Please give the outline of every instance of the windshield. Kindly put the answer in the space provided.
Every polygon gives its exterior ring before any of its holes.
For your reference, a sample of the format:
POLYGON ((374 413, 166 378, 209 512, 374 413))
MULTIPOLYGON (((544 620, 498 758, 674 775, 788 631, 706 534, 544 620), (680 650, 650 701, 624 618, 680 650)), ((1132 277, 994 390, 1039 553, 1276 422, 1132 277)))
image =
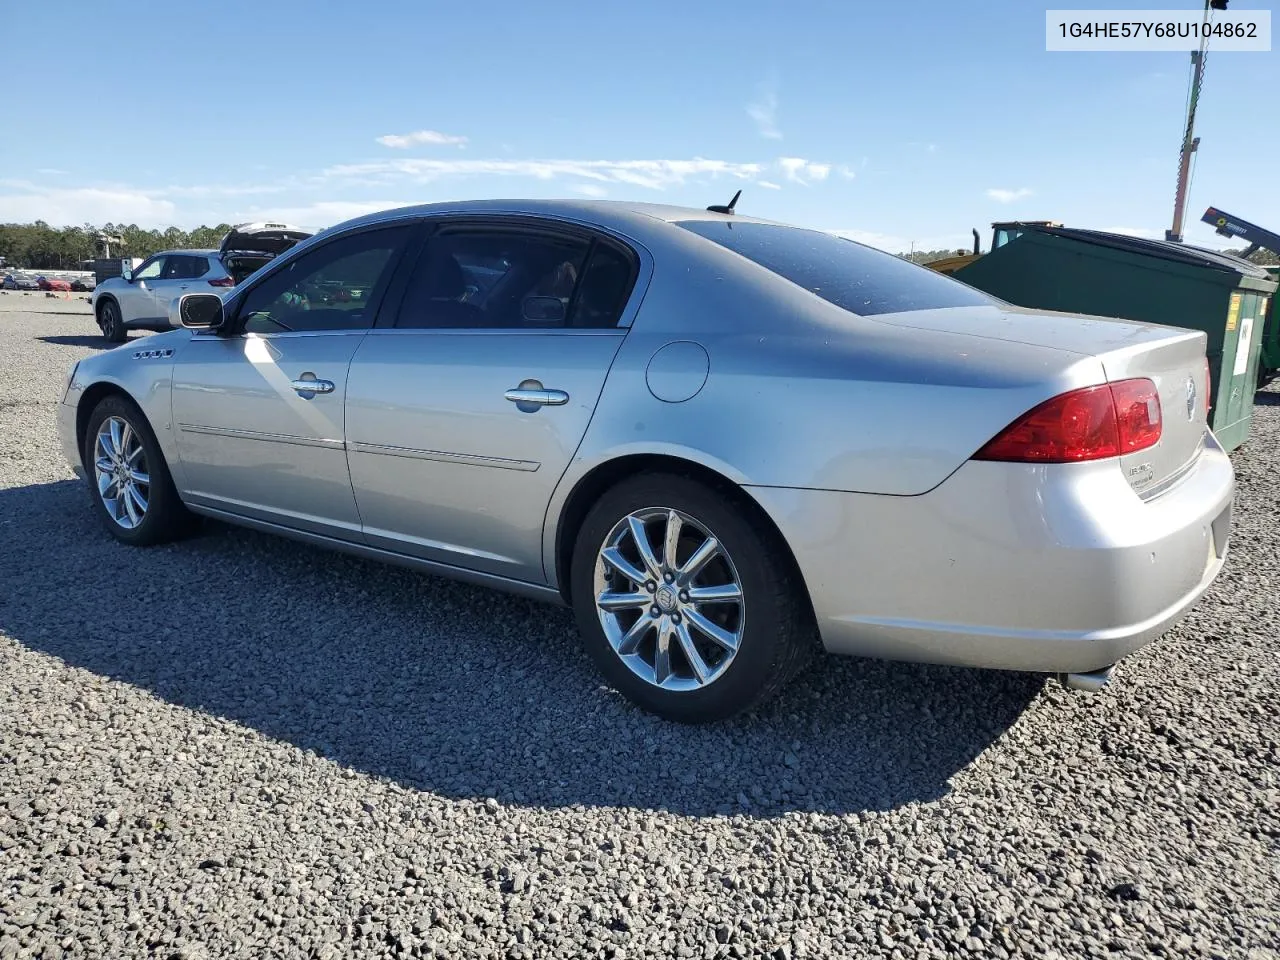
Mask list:
POLYGON ((821 231, 771 224, 709 220, 678 221, 676 225, 724 246, 839 307, 859 315, 866 315, 952 307, 992 305, 994 299, 936 272, 875 249, 821 231))

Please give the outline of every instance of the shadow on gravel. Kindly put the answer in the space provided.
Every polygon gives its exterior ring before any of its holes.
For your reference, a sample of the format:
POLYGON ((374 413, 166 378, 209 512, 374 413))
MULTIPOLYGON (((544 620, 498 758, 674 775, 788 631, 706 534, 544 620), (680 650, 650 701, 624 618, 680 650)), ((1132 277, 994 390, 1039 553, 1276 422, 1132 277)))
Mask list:
POLYGON ((99 335, 82 335, 44 336, 35 338, 41 341, 50 344, 81 347, 88 347, 102 350, 106 350, 120 345, 107 342, 100 333, 99 335))
POLYGON ((217 524, 181 544, 142 550, 121 547, 99 527, 80 482, 62 482, 0 490, 0 629, 25 646, 148 691, 172 704, 217 715, 357 770, 451 798, 497 797, 504 802, 540 807, 579 805, 667 810, 688 815, 885 810, 944 796, 951 778, 1008 729, 1044 684, 1042 677, 824 657, 776 701, 752 716, 706 728, 668 724, 638 712, 602 685, 576 646, 573 621, 566 611, 217 524))
POLYGON ((1276 392, 1268 390, 1257 392, 1254 399, 1255 405, 1272 406, 1280 406, 1280 392, 1276 392))

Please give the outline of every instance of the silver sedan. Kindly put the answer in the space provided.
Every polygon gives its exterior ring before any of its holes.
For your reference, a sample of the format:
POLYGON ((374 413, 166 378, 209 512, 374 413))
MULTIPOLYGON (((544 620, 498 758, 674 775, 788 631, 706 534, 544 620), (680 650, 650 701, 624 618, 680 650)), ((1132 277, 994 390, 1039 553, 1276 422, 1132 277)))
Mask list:
POLYGON ((63 443, 108 531, 138 547, 178 538, 201 515, 572 606, 586 649, 609 683, 647 711, 689 723, 728 717, 775 695, 816 651, 1059 674, 1076 687, 1104 682, 1114 664, 1176 623, 1219 573, 1227 551, 1234 486, 1232 465, 1206 424, 1210 389, 1203 332, 1018 309, 905 260, 823 233, 722 212, 632 204, 539 201, 458 203, 397 209, 352 220, 304 241, 227 295, 187 294, 175 306, 175 329, 83 360, 70 372, 59 411, 63 443))

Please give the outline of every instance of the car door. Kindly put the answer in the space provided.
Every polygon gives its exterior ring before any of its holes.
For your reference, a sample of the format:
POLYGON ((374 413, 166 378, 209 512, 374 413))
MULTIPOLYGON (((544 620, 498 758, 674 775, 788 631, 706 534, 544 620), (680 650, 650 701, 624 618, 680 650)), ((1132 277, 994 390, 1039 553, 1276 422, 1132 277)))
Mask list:
POLYGON ((168 257, 162 254, 153 257, 143 262, 124 285, 113 292, 121 313, 122 321, 127 324, 134 323, 151 322, 161 315, 156 304, 155 289, 167 267, 168 257))
POLYGON ((361 532, 345 454, 344 412, 349 362, 371 325, 413 225, 402 222, 345 233, 288 259, 227 302, 227 310, 235 319, 229 335, 198 333, 175 354, 172 413, 187 494, 194 503, 293 528, 359 540, 361 532), (315 290, 336 286, 359 286, 371 293, 358 301, 316 298, 315 290))
POLYGON ((194 274, 194 256, 173 254, 167 256, 160 276, 149 284, 155 308, 155 317, 169 319, 173 302, 190 289, 190 279, 194 274))
POLYGON ((437 227, 417 257, 395 316, 367 335, 353 361, 347 396, 348 463, 365 534, 369 544, 438 562, 529 582, 547 582, 541 555, 544 518, 552 494, 586 432, 610 366, 626 332, 619 324, 638 267, 634 253, 620 244, 574 230, 539 222, 451 221, 437 227))

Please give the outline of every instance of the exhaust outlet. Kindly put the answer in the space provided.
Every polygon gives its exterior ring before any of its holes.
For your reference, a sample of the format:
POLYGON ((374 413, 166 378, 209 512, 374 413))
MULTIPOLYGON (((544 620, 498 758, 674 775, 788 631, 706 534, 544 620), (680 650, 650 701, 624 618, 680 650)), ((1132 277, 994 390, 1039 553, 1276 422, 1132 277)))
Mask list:
POLYGON ((1099 670, 1082 673, 1069 673, 1060 675, 1061 682, 1069 689, 1087 693, 1096 693, 1101 691, 1110 683, 1114 670, 1114 664, 1099 670))

